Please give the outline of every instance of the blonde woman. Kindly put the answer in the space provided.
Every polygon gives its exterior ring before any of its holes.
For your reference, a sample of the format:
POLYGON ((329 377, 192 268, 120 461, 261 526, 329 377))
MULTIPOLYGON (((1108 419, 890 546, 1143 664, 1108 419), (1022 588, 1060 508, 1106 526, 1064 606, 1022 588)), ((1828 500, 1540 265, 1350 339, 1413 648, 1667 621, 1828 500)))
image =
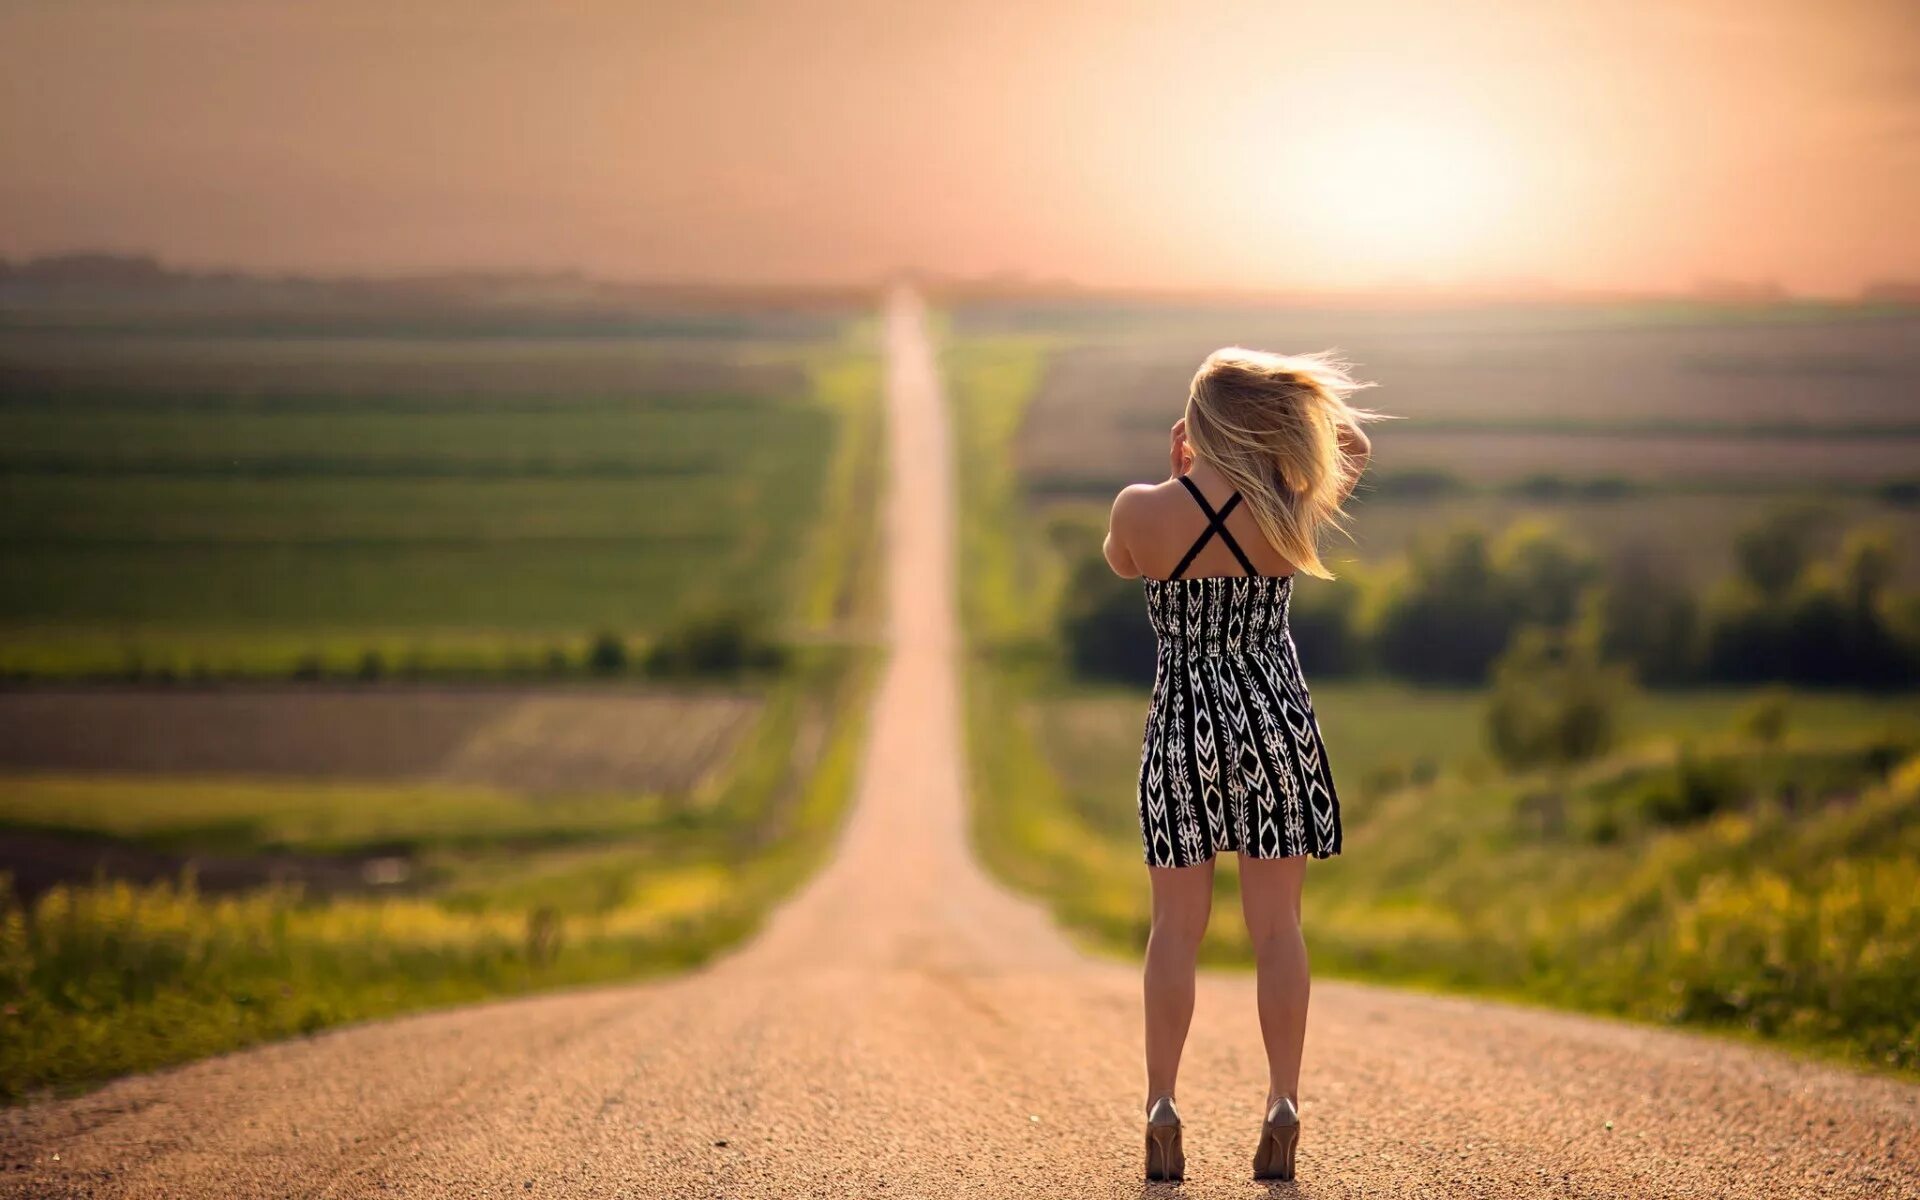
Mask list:
POLYGON ((1306 860, 1341 852, 1340 807, 1316 718, 1287 624, 1293 577, 1299 572, 1331 579, 1316 550, 1321 529, 1335 527, 1372 451, 1361 424, 1384 416, 1347 403, 1360 385, 1329 355, 1287 356, 1231 347, 1212 354, 1194 377, 1184 416, 1171 430, 1171 477, 1164 483, 1126 487, 1114 502, 1104 552, 1117 575, 1141 579, 1159 651, 1139 774, 1139 819, 1152 890, 1152 924, 1144 963, 1148 1179, 1182 1179, 1185 1165, 1174 1085, 1193 1009, 1198 948, 1210 915, 1215 854, 1238 852, 1245 917, 1257 962, 1257 995, 1270 1081, 1254 1163, 1255 1178, 1292 1180, 1299 1131, 1298 1084, 1309 992, 1309 965, 1299 920, 1306 860))

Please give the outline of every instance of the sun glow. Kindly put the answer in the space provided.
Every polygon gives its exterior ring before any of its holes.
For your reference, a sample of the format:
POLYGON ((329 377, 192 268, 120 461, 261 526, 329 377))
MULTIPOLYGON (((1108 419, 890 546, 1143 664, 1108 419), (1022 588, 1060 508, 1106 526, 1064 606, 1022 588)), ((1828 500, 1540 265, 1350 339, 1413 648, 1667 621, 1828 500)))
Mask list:
POLYGON ((1309 234, 1358 263, 1386 273, 1449 269, 1471 260, 1500 225, 1511 197, 1511 183, 1494 139, 1470 127, 1412 118, 1331 129, 1311 139, 1299 158, 1290 160, 1285 184, 1291 210, 1309 234))

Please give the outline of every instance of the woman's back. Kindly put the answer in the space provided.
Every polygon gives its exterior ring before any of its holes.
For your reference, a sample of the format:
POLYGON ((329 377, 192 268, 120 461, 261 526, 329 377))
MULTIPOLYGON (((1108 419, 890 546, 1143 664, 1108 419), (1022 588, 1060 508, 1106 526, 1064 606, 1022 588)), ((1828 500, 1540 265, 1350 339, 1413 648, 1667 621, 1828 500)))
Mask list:
POLYGON ((1141 576, 1158 580, 1171 579, 1184 562, 1181 579, 1240 575, 1291 576, 1295 565, 1265 539, 1248 505, 1241 503, 1231 485, 1204 463, 1195 463, 1191 472, 1156 484, 1140 484, 1126 489, 1121 502, 1125 510, 1119 530, 1141 576), (1217 529, 1212 517, 1221 514, 1217 529))

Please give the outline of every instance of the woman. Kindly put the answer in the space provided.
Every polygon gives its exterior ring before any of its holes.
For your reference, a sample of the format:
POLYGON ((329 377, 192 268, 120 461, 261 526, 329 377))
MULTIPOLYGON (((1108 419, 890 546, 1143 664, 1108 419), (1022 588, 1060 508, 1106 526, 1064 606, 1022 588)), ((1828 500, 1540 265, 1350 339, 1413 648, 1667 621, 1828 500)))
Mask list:
POLYGON ((1193 1009, 1197 952, 1210 914, 1215 854, 1238 851, 1245 916, 1257 962, 1257 998, 1271 1081, 1253 1171, 1257 1179, 1292 1179, 1299 1128, 1298 1080, 1309 992, 1308 959, 1300 928, 1300 901, 1307 856, 1326 858, 1341 851, 1340 810, 1321 736, 1287 623, 1294 574, 1332 578, 1315 549, 1322 527, 1339 527, 1342 509, 1372 452, 1360 425, 1384 415, 1348 405, 1359 385, 1328 355, 1286 356, 1230 347, 1210 355, 1193 380, 1184 417, 1171 428, 1171 477, 1161 484, 1128 486, 1114 502, 1104 552, 1116 574, 1141 578, 1159 650, 1139 776, 1139 818, 1152 890, 1152 922, 1145 960, 1148 1179, 1182 1179, 1185 1167, 1174 1084, 1193 1009))

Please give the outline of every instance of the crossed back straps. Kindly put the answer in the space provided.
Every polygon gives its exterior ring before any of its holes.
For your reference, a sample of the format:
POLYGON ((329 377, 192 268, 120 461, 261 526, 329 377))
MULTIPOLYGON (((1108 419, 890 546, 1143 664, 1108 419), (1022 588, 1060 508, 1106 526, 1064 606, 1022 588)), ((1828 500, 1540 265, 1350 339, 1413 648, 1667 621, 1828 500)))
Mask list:
POLYGON ((1217 533, 1235 556, 1246 575, 1255 576, 1259 573, 1225 526, 1225 520, 1242 500, 1241 494, 1236 490, 1218 511, 1214 510, 1198 488, 1189 477, 1182 475, 1180 481, 1207 517, 1209 522, 1170 576, 1172 580, 1179 580, 1211 538, 1217 533))

